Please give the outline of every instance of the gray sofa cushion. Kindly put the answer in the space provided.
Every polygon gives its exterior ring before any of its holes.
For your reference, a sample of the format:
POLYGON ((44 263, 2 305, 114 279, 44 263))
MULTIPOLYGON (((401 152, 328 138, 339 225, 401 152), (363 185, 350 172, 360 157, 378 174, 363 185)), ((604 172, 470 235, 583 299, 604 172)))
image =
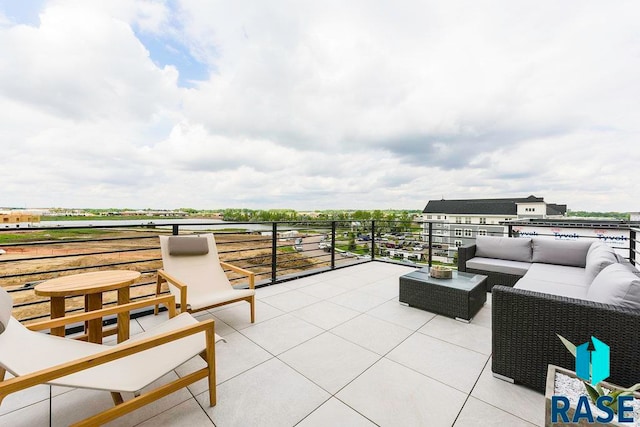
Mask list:
POLYGON ((594 250, 601 246, 607 246, 606 244, 601 241, 596 241, 592 243, 592 244, 589 248, 588 253, 587 251, 587 256, 594 250))
POLYGON ((11 317, 12 307, 12 298, 4 289, 0 288, 0 334, 2 334, 7 327, 11 317))
POLYGON ((168 240, 168 244, 169 254, 173 256, 183 256, 206 255, 209 251, 207 238, 203 237, 177 236, 171 236, 168 240))
POLYGON ((585 275, 585 268, 565 266, 550 264, 534 263, 529 269, 525 276, 526 279, 548 281, 566 284, 574 286, 587 287, 590 285, 590 281, 586 280, 585 275))
POLYGON ((630 269, 626 266, 622 264, 616 263, 607 266, 596 276, 588 290, 587 296, 588 300, 635 309, 640 309, 640 274, 630 269))
POLYGON ((531 264, 526 262, 480 257, 474 257, 466 262, 467 269, 471 269, 501 273, 510 274, 520 276, 524 276, 527 272, 531 264))
POLYGON ((617 258, 612 248, 605 244, 597 242, 592 245, 587 255, 585 269, 585 277, 590 284, 600 272, 606 267, 611 264, 617 263, 617 258))
POLYGON ((620 262, 619 263, 629 270, 635 273, 640 274, 640 270, 638 270, 638 268, 625 259, 624 261, 620 262))
POLYGON ((574 286, 569 284, 557 282, 534 279, 530 279, 525 276, 517 282, 514 288, 528 290, 542 293, 575 298, 583 300, 587 298, 587 294, 588 288, 581 286, 574 286))
POLYGON ((576 240, 577 241, 558 240, 541 237, 534 237, 532 240, 532 261, 535 263, 541 263, 580 267, 585 267, 587 254, 592 242, 576 240))
POLYGON ((531 262, 531 238, 510 238, 502 237, 478 236, 476 239, 476 251, 475 255, 478 257, 501 259, 525 262, 531 262))

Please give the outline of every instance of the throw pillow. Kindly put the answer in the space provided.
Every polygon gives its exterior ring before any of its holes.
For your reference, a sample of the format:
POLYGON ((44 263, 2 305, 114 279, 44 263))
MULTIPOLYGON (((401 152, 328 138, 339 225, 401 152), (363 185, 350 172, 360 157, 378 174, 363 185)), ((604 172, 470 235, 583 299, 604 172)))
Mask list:
POLYGON ((562 265, 580 267, 585 267, 588 249, 589 250, 593 242, 581 240, 574 241, 566 240, 556 240, 551 238, 535 237, 532 240, 533 253, 532 251, 532 261, 535 263, 541 263, 562 265))
POLYGON ((526 262, 531 262, 531 238, 512 238, 504 237, 478 236, 476 239, 476 249, 475 256, 480 257, 501 259, 526 262))
POLYGON ((628 308, 640 309, 640 274, 631 270, 627 266, 616 263, 605 267, 596 277, 593 281, 587 293, 587 298, 592 301, 615 305, 628 308))
POLYGON ((607 246, 606 244, 601 241, 594 241, 589 248, 588 251, 587 255, 588 255, 595 249, 602 246, 607 246))
POLYGON ((173 256, 183 256, 206 255, 209 251, 207 237, 172 236, 168 240, 168 244, 169 254, 173 256))
POLYGON ((613 250, 613 248, 603 244, 594 247, 595 243, 588 253, 586 259, 585 272, 585 276, 588 283, 592 283, 596 276, 606 267, 611 264, 617 263, 617 259, 613 250))

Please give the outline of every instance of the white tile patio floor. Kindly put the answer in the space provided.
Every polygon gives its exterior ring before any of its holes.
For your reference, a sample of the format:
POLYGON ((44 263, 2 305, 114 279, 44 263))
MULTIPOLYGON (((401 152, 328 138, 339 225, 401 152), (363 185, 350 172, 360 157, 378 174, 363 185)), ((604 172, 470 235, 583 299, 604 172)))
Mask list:
MULTIPOLYGON (((544 424, 544 395, 494 378, 491 374, 491 298, 469 325, 398 303, 398 277, 414 269, 408 267, 377 262, 371 262, 300 279, 257 290, 257 322, 250 325, 248 304, 242 303, 201 313, 201 318, 215 318, 217 333, 228 341, 217 345, 218 404, 209 408, 204 380, 117 420, 108 425, 129 426, 323 426, 528 426, 544 424)), ((0 407, 0 426, 49 426, 64 426, 113 405, 109 393, 42 386, 7 397, 0 407)), ((165 319, 163 315, 143 317, 132 321, 132 334, 165 319)), ((191 371, 200 360, 195 358, 169 375, 176 376, 191 371)))

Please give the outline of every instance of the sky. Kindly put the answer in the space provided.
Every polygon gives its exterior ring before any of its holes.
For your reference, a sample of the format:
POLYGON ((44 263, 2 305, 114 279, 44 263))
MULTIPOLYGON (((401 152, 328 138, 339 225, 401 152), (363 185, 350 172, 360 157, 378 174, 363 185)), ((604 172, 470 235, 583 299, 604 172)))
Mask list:
POLYGON ((451 0, 347 1, 269 0, 111 0, 107 2, 80 0, 0 1, 0 153, 2 160, 0 207, 29 207, 208 209, 239 207, 258 209, 422 209, 430 199, 525 197, 535 195, 573 210, 640 212, 640 29, 639 1, 542 0, 451 0))

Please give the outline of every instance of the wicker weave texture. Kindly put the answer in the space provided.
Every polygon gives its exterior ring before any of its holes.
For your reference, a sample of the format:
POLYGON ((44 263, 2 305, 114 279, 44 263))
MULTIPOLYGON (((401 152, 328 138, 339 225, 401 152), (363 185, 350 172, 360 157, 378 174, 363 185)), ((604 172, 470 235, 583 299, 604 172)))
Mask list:
POLYGON ((553 364, 575 371, 575 359, 566 349, 556 334, 560 334, 576 345, 589 341, 593 335, 610 346, 611 355, 610 376, 607 381, 626 387, 640 383, 640 312, 605 304, 500 286, 495 286, 492 296, 492 330, 493 342, 492 372, 514 379, 516 383, 525 385, 544 393, 548 365, 553 364))
POLYGON ((466 262, 475 256, 476 246, 475 244, 463 246, 458 247, 458 271, 466 272, 466 262))
POLYGON ((413 307, 444 315, 449 317, 458 318, 469 320, 479 311, 486 301, 485 281, 480 282, 470 290, 465 290, 449 287, 445 284, 418 280, 412 278, 400 277, 400 284, 399 301, 413 307))
POLYGON ((507 286, 512 287, 524 276, 488 271, 484 270, 472 269, 469 268, 466 270, 468 273, 479 274, 487 276, 486 289, 487 292, 492 292, 493 286, 507 286))

